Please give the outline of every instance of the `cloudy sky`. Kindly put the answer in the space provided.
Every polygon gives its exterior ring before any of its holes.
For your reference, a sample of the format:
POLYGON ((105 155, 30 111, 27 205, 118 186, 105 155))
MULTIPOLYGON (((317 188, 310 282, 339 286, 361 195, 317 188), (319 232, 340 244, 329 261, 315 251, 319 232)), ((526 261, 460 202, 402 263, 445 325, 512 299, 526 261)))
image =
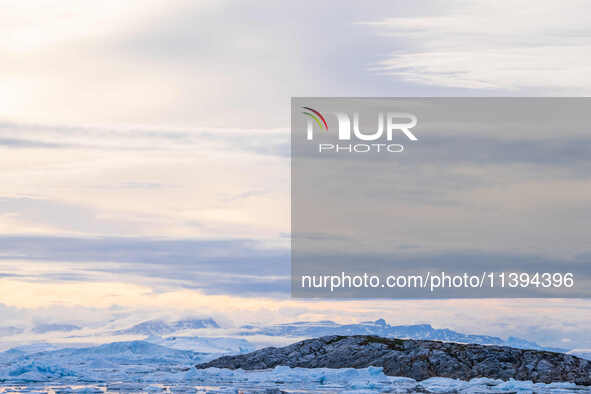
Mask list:
MULTIPOLYGON (((500 336, 517 335, 551 345, 591 347, 587 332, 591 319, 591 302, 586 300, 388 301, 298 301, 289 298, 289 130, 290 96, 585 96, 591 91, 591 15, 587 1, 529 2, 466 1, 300 2, 253 1, 1 1, 0 25, 0 257, 0 310, 4 326, 28 326, 36 321, 85 323, 125 316, 139 319, 169 314, 211 315, 233 325, 248 321, 280 321, 328 318, 343 322, 382 317, 399 324, 429 322, 436 326, 500 336)), ((586 178, 576 180, 585 196, 591 193, 586 178)))

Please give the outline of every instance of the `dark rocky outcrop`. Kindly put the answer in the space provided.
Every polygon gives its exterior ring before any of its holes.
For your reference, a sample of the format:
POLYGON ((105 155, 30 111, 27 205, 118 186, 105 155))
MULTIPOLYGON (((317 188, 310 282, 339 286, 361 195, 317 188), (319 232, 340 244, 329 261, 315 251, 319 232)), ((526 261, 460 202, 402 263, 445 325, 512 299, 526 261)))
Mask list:
POLYGON ((511 378, 546 383, 558 381, 566 381, 584 385, 591 385, 591 362, 571 355, 546 351, 517 349, 503 346, 486 346, 482 345, 420 340, 402 340, 363 335, 353 336, 328 336, 303 341, 281 348, 270 347, 242 355, 226 356, 195 366, 199 369, 211 367, 248 370, 272 368, 280 365, 284 366, 310 368, 364 368, 370 366, 383 367, 385 375, 411 377, 419 381, 436 376, 467 380, 477 377, 484 377, 507 380, 511 378))

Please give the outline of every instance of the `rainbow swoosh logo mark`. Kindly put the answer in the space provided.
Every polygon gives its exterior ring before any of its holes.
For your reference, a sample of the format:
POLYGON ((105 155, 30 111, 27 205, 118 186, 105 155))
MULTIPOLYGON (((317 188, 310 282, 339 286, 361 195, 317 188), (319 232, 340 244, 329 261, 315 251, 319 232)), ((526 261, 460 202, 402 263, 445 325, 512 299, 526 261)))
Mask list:
POLYGON ((301 107, 306 110, 308 111, 301 112, 304 114, 310 117, 315 120, 318 125, 321 129, 324 128, 327 132, 328 130, 328 126, 326 121, 324 117, 321 113, 314 109, 309 107, 301 107))

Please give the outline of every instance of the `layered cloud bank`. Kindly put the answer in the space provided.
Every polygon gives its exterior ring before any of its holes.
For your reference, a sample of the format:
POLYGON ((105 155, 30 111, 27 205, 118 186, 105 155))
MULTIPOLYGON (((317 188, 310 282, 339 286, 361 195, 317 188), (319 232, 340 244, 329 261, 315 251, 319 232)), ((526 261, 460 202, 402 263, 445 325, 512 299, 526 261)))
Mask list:
MULTIPOLYGON (((335 96, 578 95, 589 93, 589 14, 578 1, 567 7, 550 2, 537 2, 535 8, 489 2, 418 3, 384 1, 367 8, 356 2, 324 2, 311 8, 268 1, 247 2, 68 2, 47 0, 39 7, 6 0, 0 20, 2 70, 0 98, 0 307, 2 318, 0 334, 30 339, 39 324, 88 327, 123 318, 132 323, 144 319, 200 313, 234 324, 247 321, 336 320, 346 322, 375 319, 382 316, 403 323, 427 323, 491 335, 519 335, 560 347, 573 342, 588 348, 589 302, 584 300, 390 301, 305 302, 288 299, 289 247, 289 97, 299 95, 335 96)), ((572 136, 572 142, 557 144, 552 135, 540 133, 539 139, 515 139, 500 132, 492 139, 466 138, 467 147, 489 146, 490 157, 470 156, 458 164, 453 134, 440 135, 441 151, 431 152, 434 160, 457 180, 434 178, 427 187, 401 182, 401 202, 411 212, 426 212, 434 233, 441 233, 450 217, 445 207, 451 197, 473 210, 490 203, 502 192, 513 196, 503 208, 513 212, 536 209, 547 213, 566 201, 578 209, 557 213, 577 224, 563 229, 559 220, 550 227, 544 214, 533 225, 547 230, 543 258, 588 260, 586 203, 590 197, 588 162, 590 142, 586 135, 572 136), (541 168, 526 186, 498 174, 522 174, 541 168), (545 154, 555 148, 570 154, 572 162, 553 162, 545 154), (473 175, 475 166, 488 170, 494 185, 473 175), (435 186, 447 187, 454 196, 431 192, 435 186), (551 242, 558 232, 569 233, 564 242, 551 242), (539 195, 545 197, 538 207, 528 202, 539 195)), ((457 253, 428 245, 429 258, 468 264, 473 258, 495 259, 499 250, 457 253)), ((488 235, 509 240, 512 226, 485 228, 473 222, 469 231, 481 233, 480 246, 485 249, 488 235)), ((531 246, 521 255, 504 258, 540 259, 531 246)), ((403 253, 420 253, 416 245, 404 241, 403 253)), ((415 162, 407 166, 428 174, 429 168, 415 162)))

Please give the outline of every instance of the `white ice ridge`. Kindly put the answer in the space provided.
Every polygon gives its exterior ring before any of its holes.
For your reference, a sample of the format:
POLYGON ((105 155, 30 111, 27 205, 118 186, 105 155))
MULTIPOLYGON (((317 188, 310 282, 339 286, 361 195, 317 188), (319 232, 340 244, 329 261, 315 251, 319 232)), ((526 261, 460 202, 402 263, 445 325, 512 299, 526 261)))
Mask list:
MULTIPOLYGON (((108 383, 113 381, 106 370, 112 370, 112 366, 97 369, 102 372, 95 375, 87 373, 83 378, 71 370, 33 363, 19 371, 21 375, 3 376, 5 385, 20 383, 19 390, 35 390, 61 386, 60 392, 67 392, 69 385, 85 392, 98 392, 115 390, 148 392, 168 388, 174 391, 180 388, 185 392, 201 392, 204 388, 209 392, 254 392, 268 389, 298 391, 360 393, 377 393, 381 392, 400 393, 422 392, 427 393, 556 393, 591 393, 589 388, 565 382, 546 384, 512 380, 506 381, 484 378, 477 378, 467 381, 448 378, 436 377, 418 382, 411 378, 386 376, 381 367, 330 369, 326 368, 310 369, 279 366, 272 369, 252 371, 211 368, 199 370, 191 367, 187 370, 169 369, 164 366, 146 373, 147 371, 128 370, 126 374, 118 374, 118 383, 108 383)), ((0 393, 4 391, 0 383, 0 393)))
POLYGON ((355 369, 351 368, 337 369, 319 368, 315 369, 297 368, 278 366, 273 369, 254 371, 234 370, 211 368, 200 370, 192 369, 185 377, 185 381, 221 384, 225 383, 267 386, 280 383, 290 387, 297 387, 316 390, 336 390, 340 392, 346 391, 393 392, 403 393, 410 392, 448 393, 452 392, 473 393, 517 392, 521 393, 560 392, 591 392, 588 388, 571 383, 565 382, 547 384, 513 380, 505 381, 486 378, 476 378, 468 381, 439 377, 430 378, 419 382, 411 378, 386 376, 381 367, 370 367, 362 369, 355 369))

